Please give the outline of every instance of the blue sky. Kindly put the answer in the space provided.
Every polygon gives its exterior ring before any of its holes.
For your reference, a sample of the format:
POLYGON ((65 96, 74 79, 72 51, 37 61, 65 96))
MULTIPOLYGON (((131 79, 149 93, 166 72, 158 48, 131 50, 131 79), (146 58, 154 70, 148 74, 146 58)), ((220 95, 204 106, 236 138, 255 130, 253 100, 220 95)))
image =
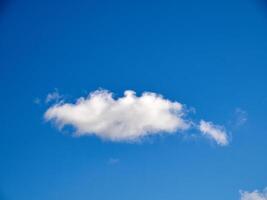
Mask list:
POLYGON ((7 0, 2 6, 0 18, 0 108, 1 112, 0 119, 1 126, 0 137, 0 200, 56 200, 60 199, 69 200, 104 200, 108 199, 147 200, 192 200, 196 199, 215 200, 240 200, 240 191, 262 191, 267 185, 267 125, 266 121, 267 109, 267 13, 264 1, 243 0, 205 1, 112 1, 14 0, 7 0), (201 136, 200 131, 194 128, 182 133, 178 131, 170 135, 162 133, 147 138, 139 142, 115 142, 88 135, 76 137, 72 126, 59 131, 54 123, 46 122, 44 114, 53 105, 45 102, 47 95, 56 91, 64 96, 64 102, 75 103, 76 99, 100 88, 104 88, 114 93, 116 99, 123 96, 125 90, 132 89, 140 97, 145 90, 159 94, 172 102, 176 101, 195 109, 195 113, 191 111, 189 119, 198 123, 202 118, 224 127, 229 137, 229 145, 219 146, 213 141, 201 136))

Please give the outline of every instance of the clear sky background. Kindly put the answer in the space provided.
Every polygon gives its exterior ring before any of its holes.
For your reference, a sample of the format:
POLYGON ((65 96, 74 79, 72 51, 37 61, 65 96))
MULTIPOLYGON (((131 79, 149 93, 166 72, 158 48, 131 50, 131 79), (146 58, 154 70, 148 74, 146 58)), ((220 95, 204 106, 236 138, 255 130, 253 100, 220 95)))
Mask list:
POLYGON ((251 191, 255 189, 261 190, 267 186, 267 15, 265 1, 250 0, 156 1, 136 0, 132 1, 60 0, 2 0, 0 12, 0 145, 0 200, 89 200, 137 200, 197 200, 240 200, 239 190, 251 191), (144 91, 156 92, 171 100, 178 101, 196 109, 194 116, 197 120, 204 118, 224 126, 231 135, 230 145, 222 147, 200 137, 194 137, 194 129, 187 137, 179 133, 169 136, 156 136, 137 144, 107 142, 95 137, 74 137, 68 132, 62 133, 43 119, 48 106, 45 102, 46 95, 56 89, 71 102, 80 96, 84 96, 100 87, 108 89, 120 97, 126 89, 135 90, 139 96, 144 91))

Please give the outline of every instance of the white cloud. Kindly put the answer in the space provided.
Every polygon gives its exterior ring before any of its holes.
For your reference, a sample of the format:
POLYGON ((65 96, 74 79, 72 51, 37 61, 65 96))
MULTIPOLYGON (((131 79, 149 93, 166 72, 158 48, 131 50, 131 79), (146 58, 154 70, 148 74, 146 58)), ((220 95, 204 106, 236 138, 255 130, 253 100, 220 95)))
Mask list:
POLYGON ((204 135, 216 141, 216 143, 223 146, 228 144, 229 143, 228 138, 228 136, 223 127, 216 125, 215 125, 211 122, 207 122, 203 120, 200 121, 199 129, 202 133, 204 135))
POLYGON ((66 125, 72 125, 76 130, 75 134, 80 136, 83 135, 95 135, 108 140, 117 141, 134 141, 142 138, 145 136, 160 133, 172 133, 178 130, 185 130, 190 127, 190 123, 185 120, 184 117, 185 112, 182 104, 178 102, 172 102, 155 93, 145 92, 140 96, 136 96, 135 92, 129 90, 125 92, 123 97, 116 99, 113 98, 112 93, 105 90, 98 90, 93 92, 86 98, 80 98, 73 104, 68 103, 62 104, 56 104, 48 109, 45 114, 45 119, 55 121, 60 129, 66 125))
POLYGON ((253 191, 254 192, 241 191, 241 200, 267 200, 267 189, 266 189, 262 192, 261 192, 257 190, 253 191))
POLYGON ((54 102, 52 101, 57 102, 59 101, 59 100, 63 98, 63 96, 59 94, 57 90, 56 90, 53 92, 48 94, 45 101, 47 103, 54 102))
MULTIPOLYGON (((60 102, 55 104, 48 109, 45 114, 45 120, 54 122, 57 126, 60 129, 67 125, 70 125, 75 128, 75 135, 79 136, 90 135, 95 135, 103 139, 114 141, 137 141, 148 135, 163 134, 170 134, 179 131, 183 131, 192 128, 196 128, 201 131, 202 134, 216 141, 220 145, 228 145, 228 136, 224 129, 220 126, 215 125, 211 122, 201 121, 199 125, 190 120, 185 119, 185 115, 188 113, 183 104, 175 101, 171 101, 158 94, 150 92, 144 92, 141 96, 137 96, 135 92, 130 90, 125 91, 123 96, 119 98, 114 98, 112 93, 106 90, 98 90, 89 94, 86 98, 82 97, 78 99, 75 103, 66 103, 60 102)), ((47 99, 61 98, 62 96, 57 93, 49 94, 47 99)))

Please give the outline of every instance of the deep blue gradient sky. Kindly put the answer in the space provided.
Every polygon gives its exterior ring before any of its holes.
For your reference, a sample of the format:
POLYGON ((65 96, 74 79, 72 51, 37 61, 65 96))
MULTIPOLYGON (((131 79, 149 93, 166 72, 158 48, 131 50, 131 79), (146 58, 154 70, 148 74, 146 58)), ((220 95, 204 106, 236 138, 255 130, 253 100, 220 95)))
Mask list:
POLYGON ((5 7, 0 12, 0 110, 0 200, 7 200, 89 200, 126 200, 197 200, 239 200, 239 189, 246 190, 261 189, 267 186, 267 36, 267 15, 266 8, 260 1, 246 0, 236 0, 142 1, 50 0, 10 0, 0 5, 5 7), (125 89, 133 89, 139 94, 144 91, 151 91, 162 94, 167 98, 181 102, 196 109, 195 119, 204 118, 225 126, 232 136, 230 144, 225 147, 219 147, 202 138, 185 137, 178 133, 172 136, 154 137, 140 144, 115 143, 103 141, 95 137, 73 137, 68 133, 63 134, 50 124, 44 122, 43 115, 47 108, 44 100, 47 94, 56 88, 70 101, 100 87, 110 90, 120 97, 125 89), (242 126, 238 126, 236 112, 238 108, 247 113, 248 119, 242 126), (118 163, 110 163, 109 159, 118 159, 118 163), (40 98, 41 104, 33 103, 36 98, 40 98))

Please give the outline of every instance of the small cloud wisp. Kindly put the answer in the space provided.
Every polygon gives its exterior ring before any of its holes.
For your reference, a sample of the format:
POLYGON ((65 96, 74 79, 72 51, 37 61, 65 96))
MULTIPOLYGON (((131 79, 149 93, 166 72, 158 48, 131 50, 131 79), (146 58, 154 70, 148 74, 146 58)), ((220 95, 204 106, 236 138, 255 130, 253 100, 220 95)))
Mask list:
POLYGON ((228 144, 229 141, 228 136, 226 132, 223 127, 216 125, 215 125, 211 122, 207 122, 203 120, 200 121, 199 129, 203 135, 208 137, 216 141, 217 143, 218 144, 223 146, 228 144))

